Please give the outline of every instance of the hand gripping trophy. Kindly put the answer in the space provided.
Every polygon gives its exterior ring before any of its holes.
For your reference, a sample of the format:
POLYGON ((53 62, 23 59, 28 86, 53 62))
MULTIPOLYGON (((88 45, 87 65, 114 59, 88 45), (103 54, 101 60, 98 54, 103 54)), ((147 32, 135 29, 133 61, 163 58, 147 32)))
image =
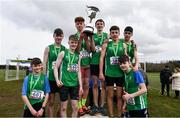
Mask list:
POLYGON ((87 10, 88 16, 90 19, 89 24, 87 24, 83 32, 88 36, 89 36, 93 35, 94 29, 94 28, 92 24, 92 19, 96 17, 96 13, 100 11, 97 7, 93 6, 87 6, 87 10))

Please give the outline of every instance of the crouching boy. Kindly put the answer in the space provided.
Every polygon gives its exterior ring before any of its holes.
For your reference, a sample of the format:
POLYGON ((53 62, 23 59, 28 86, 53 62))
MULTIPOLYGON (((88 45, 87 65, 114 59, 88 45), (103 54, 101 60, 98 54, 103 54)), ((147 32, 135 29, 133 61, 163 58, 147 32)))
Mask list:
MULTIPOLYGON (((128 56, 126 55, 124 55, 119 58, 120 69, 121 68, 124 72, 125 81, 124 85, 125 91, 124 90, 123 100, 125 101, 124 103, 126 104, 126 108, 128 110, 130 118, 131 117, 148 117, 147 106, 147 90, 145 85, 144 80, 140 72, 138 71, 133 71, 133 70, 130 65, 130 61, 128 56)), ((124 107, 125 107, 125 105, 123 105, 124 107)))

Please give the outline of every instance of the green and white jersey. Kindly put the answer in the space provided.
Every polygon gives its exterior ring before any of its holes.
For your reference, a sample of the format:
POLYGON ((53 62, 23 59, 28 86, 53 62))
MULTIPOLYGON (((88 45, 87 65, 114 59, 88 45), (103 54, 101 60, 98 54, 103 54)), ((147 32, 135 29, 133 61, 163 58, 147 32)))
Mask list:
POLYGON ((63 84, 63 85, 71 87, 76 86, 80 85, 79 84, 78 76, 79 68, 78 69, 79 54, 76 52, 73 53, 75 54, 70 53, 70 52, 67 48, 64 52, 64 57, 62 61, 61 72, 61 74, 60 78, 63 84))
POLYGON ((53 44, 52 44, 47 47, 49 47, 49 51, 48 62, 47 73, 49 80, 54 81, 55 81, 53 70, 55 63, 60 52, 65 50, 66 49, 65 46, 61 45, 62 46, 58 47, 53 44))
MULTIPOLYGON (((125 77, 125 91, 130 94, 137 92, 139 89, 139 85, 140 83, 144 83, 144 81, 143 77, 139 71, 135 71, 135 72, 131 69, 128 73, 124 73, 125 77)), ((129 99, 126 104, 127 108, 127 110, 131 111, 132 110, 139 110, 147 108, 147 93, 145 93, 141 95, 134 98, 129 99)))
POLYGON ((123 71, 120 69, 119 64, 119 56, 123 55, 125 54, 123 44, 123 42, 119 40, 119 41, 116 45, 113 41, 109 41, 109 42, 106 49, 105 62, 105 75, 111 77, 122 77, 123 75, 123 71))
POLYGON ((102 35, 99 36, 96 32, 93 36, 93 37, 95 45, 95 47, 96 51, 91 53, 93 54, 92 55, 91 64, 98 65, 99 65, 101 50, 103 48, 101 48, 104 41, 104 40, 108 38, 108 34, 104 32, 103 31, 102 35))
MULTIPOLYGON (((45 76, 42 72, 39 76, 35 76, 34 74, 29 74, 28 77, 28 83, 27 92, 27 96, 31 105, 38 103, 42 103, 44 101, 44 97, 45 96, 40 96, 43 92, 43 95, 44 95, 44 88, 45 80, 45 76)), ((27 109, 27 107, 25 104, 25 109, 27 109)))
MULTIPOLYGON (((91 59, 90 57, 90 53, 86 50, 86 45, 84 40, 83 39, 80 51, 80 54, 82 58, 81 59, 81 67, 89 67, 91 59)), ((79 38, 78 39, 80 38, 80 34, 78 31, 75 35, 79 38)))
POLYGON ((127 48, 127 53, 130 58, 131 63, 135 63, 134 56, 135 45, 131 42, 125 42, 125 40, 123 39, 119 39, 122 41, 126 44, 127 48))

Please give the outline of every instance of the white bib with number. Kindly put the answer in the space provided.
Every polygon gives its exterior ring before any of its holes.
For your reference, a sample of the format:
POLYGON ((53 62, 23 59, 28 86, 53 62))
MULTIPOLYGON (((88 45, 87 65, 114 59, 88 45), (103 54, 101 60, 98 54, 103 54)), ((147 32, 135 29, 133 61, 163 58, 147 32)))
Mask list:
POLYGON ((70 72, 78 72, 78 64, 72 64, 68 66, 67 70, 70 72))
POLYGON ((110 57, 110 65, 117 65, 119 62, 119 56, 112 56, 114 57, 110 57))
POLYGON ((134 98, 130 98, 127 100, 127 104, 131 105, 135 105, 135 101, 134 98))
POLYGON ((89 51, 88 53, 86 50, 82 50, 84 51, 80 51, 80 54, 82 58, 86 58, 90 57, 89 51))
POLYGON ((30 94, 30 98, 35 99, 43 99, 44 95, 44 91, 33 89, 30 94))

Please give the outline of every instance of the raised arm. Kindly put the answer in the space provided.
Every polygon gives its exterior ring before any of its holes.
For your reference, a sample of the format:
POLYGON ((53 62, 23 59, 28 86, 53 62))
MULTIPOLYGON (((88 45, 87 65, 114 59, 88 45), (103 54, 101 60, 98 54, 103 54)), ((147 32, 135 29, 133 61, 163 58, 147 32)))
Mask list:
POLYGON ((81 33, 78 41, 78 45, 76 51, 79 53, 81 49, 82 43, 84 36, 84 35, 85 34, 81 33))
POLYGON ((137 46, 135 44, 134 52, 135 64, 133 68, 134 71, 137 71, 138 69, 139 59, 137 53, 137 46))
POLYGON ((92 52, 96 51, 95 47, 94 38, 93 40, 93 36, 94 35, 90 36, 90 42, 91 50, 92 52))

